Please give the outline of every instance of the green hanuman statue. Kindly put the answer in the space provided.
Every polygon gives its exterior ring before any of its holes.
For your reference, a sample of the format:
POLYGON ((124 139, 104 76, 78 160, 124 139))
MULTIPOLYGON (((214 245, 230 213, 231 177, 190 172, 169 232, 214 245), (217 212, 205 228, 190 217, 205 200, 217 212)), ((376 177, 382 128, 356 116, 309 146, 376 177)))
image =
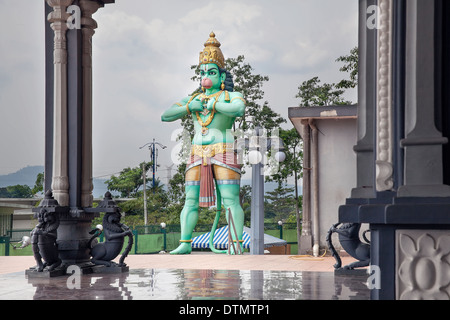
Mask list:
MULTIPOLYGON (((242 245, 244 214, 239 202, 241 165, 237 163, 237 157, 234 147, 234 136, 231 130, 236 118, 244 115, 245 109, 245 101, 240 93, 232 91, 234 86, 231 74, 224 69, 225 61, 215 34, 211 33, 209 38, 204 45, 204 49, 200 54, 199 60, 202 92, 185 98, 171 106, 162 116, 162 121, 171 122, 188 115, 192 117, 195 131, 191 146, 191 152, 187 163, 185 175, 185 191, 186 197, 185 204, 180 216, 181 224, 181 236, 180 245, 170 254, 189 254, 192 250, 192 234, 198 219, 198 214, 199 207, 217 206, 217 212, 209 242, 211 250, 217 253, 225 252, 216 250, 212 244, 212 239, 219 220, 221 207, 224 206, 228 223, 230 227, 234 247, 242 245)), ((231 254, 237 253, 232 250, 231 254)))

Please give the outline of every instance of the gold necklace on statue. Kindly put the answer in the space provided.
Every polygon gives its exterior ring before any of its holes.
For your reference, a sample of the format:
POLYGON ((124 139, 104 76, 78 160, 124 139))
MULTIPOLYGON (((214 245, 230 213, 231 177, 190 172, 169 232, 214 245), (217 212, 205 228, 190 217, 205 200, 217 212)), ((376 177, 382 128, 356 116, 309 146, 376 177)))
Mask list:
MULTIPOLYGON (((199 112, 196 112, 197 121, 202 126, 201 131, 203 136, 207 135, 209 130, 207 127, 212 121, 214 117, 215 113, 215 106, 217 102, 219 97, 223 92, 224 91, 219 91, 215 93, 210 95, 201 94, 200 97, 202 101, 205 101, 206 105, 211 98, 215 98, 215 102, 214 102, 212 111, 208 118, 204 122, 202 119, 199 114, 199 112)), ((209 112, 205 107, 204 112, 201 113, 206 116, 209 112)))
POLYGON ((222 91, 217 91, 217 92, 210 95, 206 95, 205 93, 201 93, 199 96, 201 100, 205 100, 207 101, 211 99, 211 98, 215 98, 219 96, 224 92, 222 91))

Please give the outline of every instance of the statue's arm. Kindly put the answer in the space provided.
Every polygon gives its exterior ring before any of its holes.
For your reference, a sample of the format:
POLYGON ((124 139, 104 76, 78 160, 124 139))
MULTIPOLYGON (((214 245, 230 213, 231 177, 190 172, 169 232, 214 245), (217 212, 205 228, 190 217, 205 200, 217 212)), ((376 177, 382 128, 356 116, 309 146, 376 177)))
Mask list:
POLYGON ((203 107, 201 102, 198 98, 198 94, 193 96, 190 96, 183 99, 179 102, 174 104, 167 110, 161 115, 161 120, 165 122, 171 122, 182 118, 188 114, 199 111, 203 111, 203 107))
MULTIPOLYGON (((241 117, 244 115, 245 111, 245 101, 241 93, 234 92, 236 93, 230 93, 230 101, 228 102, 217 102, 214 106, 214 108, 216 112, 224 114, 230 117, 241 117)), ((212 108, 212 105, 208 106, 212 108)))
POLYGON ((179 103, 174 103, 171 107, 162 114, 161 119, 164 122, 170 122, 183 118, 188 112, 186 106, 189 100, 189 97, 187 97, 178 102, 179 103))
POLYGON ((126 232, 115 233, 111 234, 105 238, 108 240, 109 241, 116 239, 120 239, 128 235, 131 231, 124 231, 126 232))
POLYGON ((54 232, 49 232, 45 235, 47 236, 55 239, 56 241, 57 237, 57 233, 53 231, 54 232))

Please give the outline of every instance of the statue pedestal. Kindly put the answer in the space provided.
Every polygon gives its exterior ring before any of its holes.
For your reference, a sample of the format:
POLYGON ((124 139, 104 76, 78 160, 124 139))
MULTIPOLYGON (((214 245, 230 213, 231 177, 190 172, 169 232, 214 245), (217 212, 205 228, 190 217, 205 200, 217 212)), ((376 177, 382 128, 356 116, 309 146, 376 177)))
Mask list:
MULTIPOLYGON (((129 266, 126 265, 122 266, 117 265, 109 267, 101 265, 95 265, 91 263, 83 263, 85 264, 76 265, 79 267, 81 275, 92 274, 117 274, 129 272, 129 266)), ((30 279, 40 278, 41 279, 47 279, 52 278, 72 275, 72 273, 67 271, 67 266, 65 267, 61 267, 51 271, 45 270, 41 272, 36 271, 34 268, 35 267, 25 270, 25 275, 30 279)))
POLYGON ((112 274, 129 272, 129 267, 125 265, 126 266, 113 266, 109 267, 103 266, 97 266, 93 269, 93 273, 112 274))
POLYGON ((90 264, 90 249, 88 245, 90 237, 89 231, 92 229, 91 224, 93 218, 99 215, 99 213, 87 213, 86 210, 67 210, 60 214, 60 226, 58 230, 58 237, 57 241, 60 257, 65 265, 80 265, 90 264))
POLYGON ((339 275, 358 276, 362 276, 367 275, 368 277, 368 273, 366 268, 360 269, 352 269, 338 268, 340 269, 335 269, 334 273, 335 275, 339 275))
POLYGON ((58 269, 50 271, 46 270, 45 270, 41 272, 36 271, 33 267, 29 269, 25 270, 25 275, 29 278, 45 278, 43 279, 49 278, 58 277, 66 275, 66 271, 64 267, 64 269, 58 269))
POLYGON ((31 268, 26 271, 26 275, 32 278, 49 278, 67 275, 71 275, 73 271, 67 271, 70 267, 75 266, 79 268, 80 274, 103 273, 119 273, 128 272, 129 268, 123 262, 131 247, 127 248, 128 252, 120 258, 121 265, 114 263, 110 268, 102 265, 95 265, 91 260, 90 249, 90 239, 92 236, 89 232, 93 217, 98 216, 100 212, 120 214, 120 210, 108 191, 103 201, 95 208, 88 208, 75 210, 59 206, 58 202, 52 197, 52 193, 48 191, 40 206, 32 210, 37 213, 43 210, 56 214, 59 220, 56 243, 59 257, 62 262, 55 270, 50 271, 46 270, 39 272, 31 268))

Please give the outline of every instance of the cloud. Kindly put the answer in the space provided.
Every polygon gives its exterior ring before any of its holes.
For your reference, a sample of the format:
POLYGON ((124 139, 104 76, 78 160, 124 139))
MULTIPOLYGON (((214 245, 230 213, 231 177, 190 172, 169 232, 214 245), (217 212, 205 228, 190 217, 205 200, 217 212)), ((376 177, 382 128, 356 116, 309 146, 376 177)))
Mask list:
MULTIPOLYGON (((107 150, 103 151, 106 136, 117 145, 128 143, 126 153, 130 162, 137 164, 144 159, 130 146, 130 142, 141 137, 149 140, 159 135, 163 143, 170 144, 175 148, 176 142, 171 138, 171 132, 179 127, 179 122, 170 124, 162 123, 160 119, 162 112, 198 87, 189 79, 193 74, 189 66, 198 63, 198 54, 213 29, 220 41, 228 44, 222 48, 233 48, 233 43, 242 43, 246 42, 237 29, 247 24, 260 14, 256 7, 232 2, 217 6, 217 2, 209 2, 207 6, 190 9, 184 14, 177 17, 169 15, 159 16, 139 15, 127 11, 111 10, 105 12, 96 18, 99 28, 94 38, 95 91, 94 132, 97 149, 94 164, 98 168, 93 171, 105 170, 100 165, 108 162, 107 150), (115 127, 126 127, 130 130, 110 130, 111 124, 115 127), (225 25, 232 26, 231 31, 221 33, 225 25)), ((253 49, 259 53, 263 50, 253 49)))
POLYGON ((44 160, 44 67, 43 63, 44 57, 44 41, 43 30, 37 30, 36 26, 43 26, 44 15, 43 4, 34 2, 0 1, 0 59, 2 63, 0 67, 0 133, 1 137, 0 142, 1 155, 0 162, 0 174, 10 173, 28 165, 43 164, 44 160))
POLYGON ((248 4, 248 2, 236 1, 224 1, 219 4, 215 1, 210 1, 207 5, 198 7, 193 9, 184 16, 180 21, 186 24, 190 24, 194 21, 201 21, 202 24, 212 24, 214 23, 222 25, 229 25, 231 29, 242 27, 251 22, 256 18, 262 15, 262 9, 260 5, 252 4, 248 4))
MULTIPOLYGON (((214 30, 226 58, 234 58, 242 54, 257 74, 268 75, 271 80, 264 85, 265 98, 276 111, 287 118, 287 108, 295 104, 295 91, 300 83, 316 75, 326 82, 331 82, 340 76, 335 58, 346 53, 357 44, 357 3, 353 0, 262 0, 230 1, 196 0, 185 1, 169 0, 160 2, 144 0, 123 0, 101 8, 93 15, 98 24, 93 40, 94 120, 94 175, 114 173, 128 166, 134 166, 145 160, 149 161, 149 154, 138 148, 154 138, 172 148, 160 152, 161 163, 171 164, 171 150, 177 146, 171 133, 179 128, 179 122, 165 123, 160 122, 160 114, 171 105, 194 90, 197 85, 190 80, 192 73, 190 66, 198 62, 198 55, 210 32, 214 30)), ((43 163, 44 126, 43 121, 44 97, 44 14, 42 1, 10 1, 0 1, 0 57, 3 62, 0 68, 0 134, 8 139, 0 139, 0 148, 10 156, 3 156, 0 165, 0 173, 7 173, 26 165, 43 163)))
POLYGON ((328 57, 328 51, 310 39, 304 40, 298 40, 294 41, 290 48, 280 57, 280 64, 287 68, 291 68, 296 70, 300 70, 315 67, 325 60, 324 58, 328 57))

